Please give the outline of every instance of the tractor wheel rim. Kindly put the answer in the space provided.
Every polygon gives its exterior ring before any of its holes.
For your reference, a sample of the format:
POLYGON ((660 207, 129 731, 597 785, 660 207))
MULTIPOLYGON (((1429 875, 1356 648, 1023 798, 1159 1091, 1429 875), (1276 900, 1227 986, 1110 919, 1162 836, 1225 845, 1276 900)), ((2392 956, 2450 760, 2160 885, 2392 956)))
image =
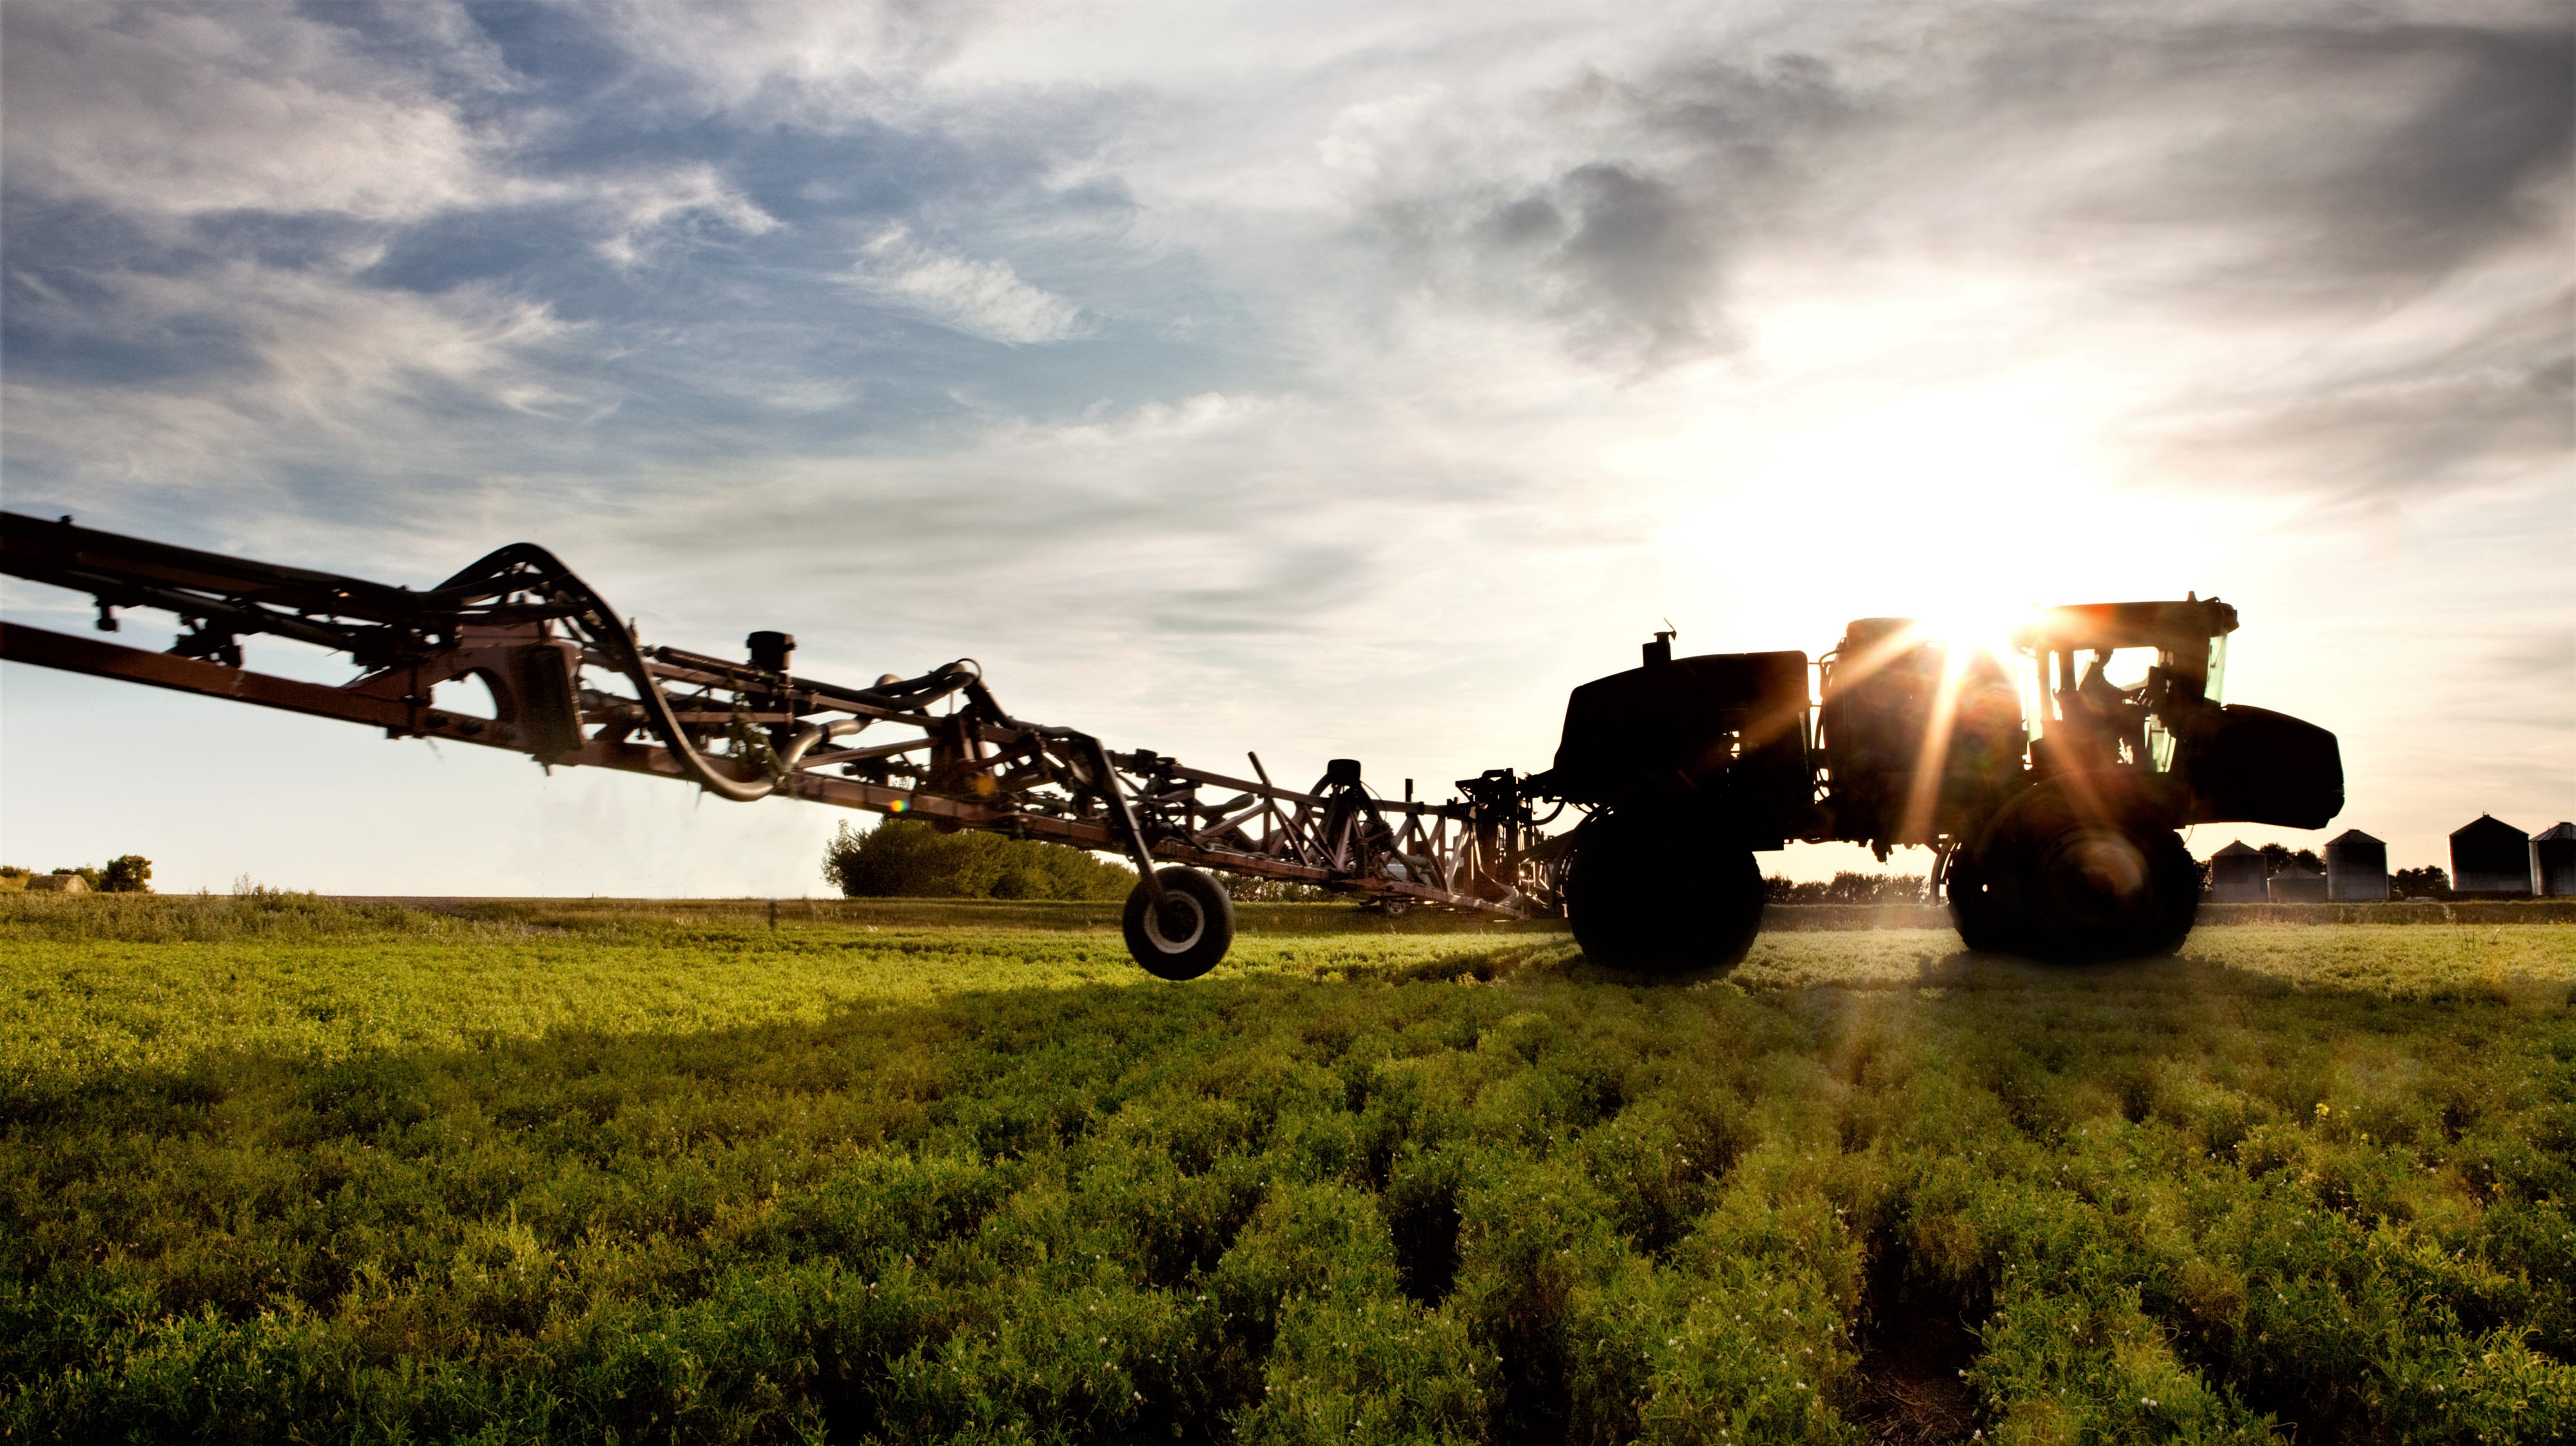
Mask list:
POLYGON ((1174 892, 1168 895, 1168 902, 1163 909, 1148 907, 1145 916, 1146 931, 1158 949, 1168 953, 1180 953, 1197 944, 1206 931, 1206 916, 1198 901, 1174 892), (1171 927, 1173 914, 1183 915, 1187 929, 1176 936, 1171 927))
POLYGON ((2053 900, 2086 922, 2109 923, 2127 917, 2143 905, 2152 873, 2142 852, 2129 840, 2117 834, 2089 831, 2066 840, 2053 852, 2047 872, 2053 900))

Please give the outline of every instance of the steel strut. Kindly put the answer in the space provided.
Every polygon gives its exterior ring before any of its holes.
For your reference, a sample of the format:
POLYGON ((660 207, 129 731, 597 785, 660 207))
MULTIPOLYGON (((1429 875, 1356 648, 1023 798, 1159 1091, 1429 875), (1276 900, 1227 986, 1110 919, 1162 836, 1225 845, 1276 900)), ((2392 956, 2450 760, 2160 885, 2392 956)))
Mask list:
POLYGON ((1118 826, 1121 839, 1139 869, 1139 884, 1158 912, 1168 911, 1171 906, 1169 897, 1157 874, 1157 863, 1133 809, 1121 787, 1105 746, 1095 736, 1079 735, 1098 771, 1102 793, 1118 826))

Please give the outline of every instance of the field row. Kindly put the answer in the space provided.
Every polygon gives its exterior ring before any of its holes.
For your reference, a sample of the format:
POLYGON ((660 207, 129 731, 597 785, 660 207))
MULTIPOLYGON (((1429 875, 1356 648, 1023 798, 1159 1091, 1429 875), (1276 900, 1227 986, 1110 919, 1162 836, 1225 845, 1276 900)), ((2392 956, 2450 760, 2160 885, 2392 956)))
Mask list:
POLYGON ((2547 1439, 2576 1423, 2576 928, 2230 929, 2203 933, 2179 960, 2068 972, 1966 954, 1939 931, 1770 935, 1730 980, 1658 987, 1600 976, 1554 936, 1249 935, 1217 975, 1180 987, 1142 977, 1114 936, 626 917, 473 919, 266 900, 206 943, 69 936, 58 920, 7 918, 0 977, 25 1024, 0 1045, 0 1435, 10 1439, 1237 1440, 1782 1440, 2547 1439))

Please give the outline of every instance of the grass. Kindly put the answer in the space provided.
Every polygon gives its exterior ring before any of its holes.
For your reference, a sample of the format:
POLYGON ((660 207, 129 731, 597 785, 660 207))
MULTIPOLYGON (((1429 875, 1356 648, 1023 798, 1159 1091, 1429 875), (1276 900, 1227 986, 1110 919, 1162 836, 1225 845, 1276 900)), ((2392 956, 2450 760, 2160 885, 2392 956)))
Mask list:
POLYGON ((2552 1440, 2576 1432, 2576 926, 2204 929, 2178 960, 2067 972, 1963 953, 1940 931, 1770 934, 1730 980, 1654 987, 1599 974, 1555 934, 1256 932, 1208 979, 1173 987, 1143 977, 1107 931, 910 927, 839 919, 520 904, 439 911, 270 897, 0 901, 0 1202, 0 1437, 9 1440, 1921 1440, 2552 1440))

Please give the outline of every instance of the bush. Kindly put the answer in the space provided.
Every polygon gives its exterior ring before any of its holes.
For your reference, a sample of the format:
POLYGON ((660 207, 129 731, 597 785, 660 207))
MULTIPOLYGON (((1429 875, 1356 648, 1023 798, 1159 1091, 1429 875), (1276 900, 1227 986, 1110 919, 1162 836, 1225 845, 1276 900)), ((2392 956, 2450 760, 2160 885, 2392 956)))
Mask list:
POLYGON ((1784 904, 1917 905, 1936 901, 1928 877, 1872 875, 1841 871, 1829 882, 1795 882, 1775 875, 1764 879, 1766 901, 1784 904))
POLYGON ((2300 849, 2294 853, 2281 843, 2267 843, 2257 851, 2264 857, 2267 877, 2288 873, 2314 875, 2322 874, 2326 871, 2323 861, 2313 849, 2300 849))
POLYGON ((1071 847, 971 831, 943 833, 927 823, 890 818, 864 834, 844 823, 828 848, 823 869, 825 879, 848 897, 954 897, 1047 900, 1121 900, 1135 886, 1135 872, 1071 847))
MULTIPOLYGON (((60 867, 48 871, 54 876, 78 876, 94 892, 117 893, 150 893, 151 861, 140 855, 128 854, 111 859, 103 866, 60 867)), ((0 866, 0 892, 24 892, 35 871, 17 866, 0 866)))
POLYGON ((1304 903, 1337 901, 1343 897, 1321 887, 1284 880, 1264 879, 1239 875, 1219 876, 1230 897, 1240 903, 1304 903))
POLYGON ((2391 877, 2391 898, 2395 900, 2423 897, 2439 900, 2449 900, 2454 896, 2447 872, 2436 865, 2419 868, 2398 869, 2391 877))

